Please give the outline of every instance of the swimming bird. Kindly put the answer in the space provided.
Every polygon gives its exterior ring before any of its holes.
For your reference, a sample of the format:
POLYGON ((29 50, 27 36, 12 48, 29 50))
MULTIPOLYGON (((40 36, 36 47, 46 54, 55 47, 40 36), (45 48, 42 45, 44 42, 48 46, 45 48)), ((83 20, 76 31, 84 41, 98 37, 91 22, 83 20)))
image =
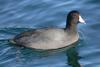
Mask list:
POLYGON ((84 23, 85 25, 85 22, 80 15, 80 14, 77 10, 73 10, 69 12, 67 16, 66 25, 66 27, 64 28, 46 28, 38 29, 34 29, 30 31, 26 31, 19 34, 14 37, 11 41, 12 43, 23 46, 30 48, 37 49, 49 50, 50 49, 56 49, 65 47, 69 46, 79 40, 79 35, 77 29, 77 24, 80 23, 84 23))

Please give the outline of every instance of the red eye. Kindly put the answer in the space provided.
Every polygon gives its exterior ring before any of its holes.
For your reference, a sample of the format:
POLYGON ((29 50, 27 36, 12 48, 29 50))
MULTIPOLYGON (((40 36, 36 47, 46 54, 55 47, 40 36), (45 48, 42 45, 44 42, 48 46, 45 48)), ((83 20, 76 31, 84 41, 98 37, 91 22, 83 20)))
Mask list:
POLYGON ((79 15, 75 13, 72 14, 73 18, 78 18, 79 15))

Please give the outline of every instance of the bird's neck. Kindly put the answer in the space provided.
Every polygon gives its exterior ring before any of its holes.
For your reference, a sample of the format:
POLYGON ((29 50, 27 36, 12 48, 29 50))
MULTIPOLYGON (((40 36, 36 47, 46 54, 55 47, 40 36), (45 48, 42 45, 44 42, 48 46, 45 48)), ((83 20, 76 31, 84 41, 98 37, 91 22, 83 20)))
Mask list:
POLYGON ((75 24, 72 22, 74 21, 70 22, 71 23, 70 26, 66 27, 66 31, 68 31, 70 35, 71 34, 78 34, 77 29, 77 24, 75 24))

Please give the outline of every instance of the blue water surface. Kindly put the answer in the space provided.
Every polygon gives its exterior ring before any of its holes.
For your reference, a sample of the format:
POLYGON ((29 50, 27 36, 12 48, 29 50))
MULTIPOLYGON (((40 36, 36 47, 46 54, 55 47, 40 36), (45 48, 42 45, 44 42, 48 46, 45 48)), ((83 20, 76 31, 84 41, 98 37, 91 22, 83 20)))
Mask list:
POLYGON ((100 1, 98 0, 57 0, 0 0, 0 67, 100 67, 100 1), (70 10, 78 10, 83 18, 84 18, 87 24, 79 24, 78 27, 78 31, 80 35, 80 40, 77 45, 76 47, 73 47, 69 49, 64 49, 48 51, 38 51, 31 49, 12 45, 7 41, 10 39, 21 32, 34 28, 36 29, 38 28, 53 27, 64 28, 66 24, 66 16, 70 10))

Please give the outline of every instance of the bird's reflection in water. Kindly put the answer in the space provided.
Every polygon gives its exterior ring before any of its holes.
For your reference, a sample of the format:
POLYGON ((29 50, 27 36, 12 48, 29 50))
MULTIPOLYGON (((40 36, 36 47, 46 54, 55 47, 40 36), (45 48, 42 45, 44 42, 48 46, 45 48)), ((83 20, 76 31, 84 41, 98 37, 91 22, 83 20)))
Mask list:
POLYGON ((67 62, 69 62, 67 63, 73 67, 82 67, 79 62, 80 61, 78 61, 80 57, 79 57, 75 47, 71 47, 71 48, 66 50, 66 55, 68 58, 67 62))

